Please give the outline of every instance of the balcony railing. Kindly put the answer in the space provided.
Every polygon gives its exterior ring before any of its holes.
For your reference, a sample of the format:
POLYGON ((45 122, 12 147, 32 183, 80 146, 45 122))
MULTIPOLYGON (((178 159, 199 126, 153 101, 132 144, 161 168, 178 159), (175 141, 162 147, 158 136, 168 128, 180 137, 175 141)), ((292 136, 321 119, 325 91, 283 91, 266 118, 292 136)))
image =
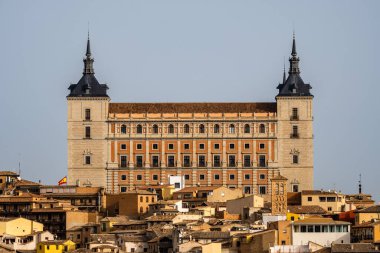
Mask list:
POLYGON ((295 138, 299 138, 299 134, 297 133, 292 133, 289 135, 291 136, 289 137, 294 139, 295 138))
POLYGON ((291 121, 295 121, 299 120, 299 116, 297 115, 291 115, 290 118, 291 121))

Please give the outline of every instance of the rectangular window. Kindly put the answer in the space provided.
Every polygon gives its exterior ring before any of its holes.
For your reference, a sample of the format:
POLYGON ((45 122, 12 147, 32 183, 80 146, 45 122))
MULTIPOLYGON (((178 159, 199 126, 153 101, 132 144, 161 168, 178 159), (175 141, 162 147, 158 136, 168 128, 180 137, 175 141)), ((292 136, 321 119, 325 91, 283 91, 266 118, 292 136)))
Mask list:
POLYGON ((205 148, 205 144, 201 143, 203 144, 199 144, 199 148, 200 150, 204 150, 205 148))
POLYGON ((122 186, 120 189, 120 192, 126 192, 127 191, 127 187, 122 186))
POLYGON ((85 109, 85 120, 91 120, 91 110, 89 109, 85 109))
POLYGON ((302 233, 306 233, 307 231, 307 226, 303 225, 301 225, 301 231, 302 233))
POLYGON ((218 174, 214 174, 214 178, 215 180, 219 180, 220 179, 220 175, 218 174))
POLYGON ((245 180, 250 180, 250 174, 245 174, 244 177, 245 180))
POLYGON ((333 225, 328 226, 330 227, 330 232, 335 232, 335 226, 333 225))
POLYGON ((185 174, 184 176, 185 180, 190 180, 190 175, 189 174, 185 174))
POLYGON ((246 167, 250 167, 251 165, 251 160, 250 155, 244 155, 244 161, 243 166, 246 167))
POLYGON ((267 190, 266 192, 266 186, 259 186, 259 194, 266 194, 267 190))
POLYGON ((315 227, 314 232, 319 233, 321 232, 321 226, 319 225, 315 225, 315 227))
POLYGON ((311 202, 312 201, 312 197, 308 197, 308 202, 311 202))
POLYGON ((200 174, 199 176, 199 180, 205 180, 205 175, 204 174, 200 174))
POLYGON ((235 146, 232 142, 230 145, 229 143, 229 148, 232 149, 236 148, 235 147, 235 146))
POLYGON ((190 146, 188 143, 186 144, 184 144, 184 150, 189 150, 190 146))
POLYGON ((250 194, 251 192, 251 187, 249 186, 245 186, 244 189, 244 193, 246 194, 250 194))
POLYGON ((291 120, 298 120, 298 108, 292 108, 292 111, 291 120))
POLYGON ((213 160, 213 166, 216 167, 220 167, 221 163, 220 165, 220 155, 214 155, 213 160))
POLYGON ((190 156, 189 155, 185 155, 184 157, 183 155, 183 160, 184 158, 183 163, 183 167, 190 167, 191 163, 190 165, 190 156))
POLYGON ((218 144, 214 144, 214 149, 219 149, 220 147, 220 145, 218 144))
POLYGON ((127 176, 125 175, 121 175, 121 180, 125 181, 127 178, 127 176))
POLYGON ((86 126, 85 129, 85 138, 91 138, 91 127, 90 126, 86 126))
POLYGON ((260 174, 259 176, 260 180, 264 180, 266 177, 266 175, 264 174, 260 174))
POLYGON ((319 197, 319 201, 322 202, 326 202, 326 197, 319 197))
POLYGON ((156 181, 158 180, 158 175, 154 174, 152 177, 153 180, 156 181))
POLYGON ((140 156, 136 156, 136 167, 143 167, 143 156, 139 155, 140 156))
POLYGON ((229 159, 228 166, 231 167, 235 167, 236 166, 235 159, 235 155, 229 155, 229 159))
POLYGON ((291 138, 298 138, 299 136, 298 130, 298 126, 297 125, 293 125, 292 130, 291 138))
POLYGON ((322 228, 322 232, 326 233, 329 232, 328 227, 327 225, 323 225, 322 228))
POLYGON ((298 155, 293 155, 293 164, 298 164, 299 160, 298 162, 298 155))
POLYGON ((120 155, 120 167, 124 168, 127 167, 127 156, 126 155, 122 155, 121 157, 120 155))
POLYGON ((308 233, 313 233, 314 232, 314 228, 313 225, 308 225, 307 228, 308 233))
POLYGON ((174 167, 175 165, 174 156, 170 155, 168 157, 168 162, 167 166, 170 167, 174 167))
POLYGON ((260 149, 265 149, 265 144, 264 143, 260 143, 259 146, 260 149))
POLYGON ((120 149, 122 150, 126 150, 127 149, 126 144, 121 144, 120 149))
POLYGON ((91 156, 90 155, 86 155, 85 158, 85 163, 86 165, 90 165, 91 163, 91 156))
POLYGON ((142 148, 142 143, 141 145, 140 143, 136 145, 136 149, 139 150, 143 149, 142 148))
POLYGON ((203 155, 199 155, 198 158, 198 166, 201 167, 205 167, 206 165, 205 156, 203 155))
POLYGON ((259 167, 266 167, 266 156, 264 155, 259 155, 259 167))
POLYGON ((168 148, 169 150, 173 150, 174 148, 174 144, 168 144, 168 148))
POLYGON ((152 155, 152 167, 159 167, 159 156, 158 155, 154 155, 153 157, 152 155))
POLYGON ((137 175, 136 177, 137 181, 141 181, 142 179, 142 175, 137 175))
POLYGON ((244 145, 244 149, 249 149, 250 148, 250 144, 249 143, 245 143, 244 145))
POLYGON ((234 180, 235 179, 235 175, 234 174, 230 174, 229 177, 230 180, 234 180))
POLYGON ((154 150, 158 150, 158 145, 159 144, 155 143, 153 144, 152 145, 152 149, 154 150))

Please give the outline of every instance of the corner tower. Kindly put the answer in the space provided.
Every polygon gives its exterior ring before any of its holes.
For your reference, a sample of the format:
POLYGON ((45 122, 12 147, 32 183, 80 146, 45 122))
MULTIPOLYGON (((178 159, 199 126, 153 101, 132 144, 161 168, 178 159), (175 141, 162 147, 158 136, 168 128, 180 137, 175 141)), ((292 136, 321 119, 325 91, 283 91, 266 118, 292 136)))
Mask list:
POLYGON ((83 75, 77 84, 71 84, 69 87, 70 92, 67 97, 68 107, 68 117, 67 121, 68 127, 68 184, 86 184, 94 186, 105 186, 106 178, 106 169, 107 145, 106 143, 108 106, 110 99, 106 92, 108 88, 106 84, 100 84, 95 77, 93 65, 94 60, 91 53, 90 42, 89 37, 87 41, 86 57, 83 59, 84 65, 83 75))
POLYGON ((278 143, 278 152, 279 166, 280 173, 288 179, 288 188, 290 192, 297 192, 309 189, 313 189, 313 172, 314 168, 313 157, 313 96, 310 92, 311 88, 310 84, 304 83, 300 75, 299 58, 297 55, 295 37, 293 34, 293 40, 291 56, 289 59, 290 65, 287 79, 284 72, 284 78, 283 83, 278 85, 279 92, 276 97, 277 105, 277 111, 278 127, 277 131, 278 143))

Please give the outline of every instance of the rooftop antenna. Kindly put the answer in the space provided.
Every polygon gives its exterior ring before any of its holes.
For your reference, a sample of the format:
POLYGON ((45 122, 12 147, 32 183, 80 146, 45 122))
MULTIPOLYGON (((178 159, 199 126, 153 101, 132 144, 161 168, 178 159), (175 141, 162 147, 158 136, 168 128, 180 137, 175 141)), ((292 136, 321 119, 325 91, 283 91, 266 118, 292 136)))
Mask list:
POLYGON ((361 174, 359 174, 359 194, 362 194, 362 185, 361 178, 361 174))

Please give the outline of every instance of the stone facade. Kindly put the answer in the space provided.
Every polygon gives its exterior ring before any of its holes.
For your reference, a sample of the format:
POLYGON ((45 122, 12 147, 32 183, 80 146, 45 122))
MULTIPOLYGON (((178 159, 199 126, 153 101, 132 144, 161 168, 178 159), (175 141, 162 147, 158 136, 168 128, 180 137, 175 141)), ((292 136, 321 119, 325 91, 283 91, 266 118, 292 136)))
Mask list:
POLYGON ((92 66, 93 61, 88 41, 86 57, 84 61, 85 66, 82 79, 69 87, 68 104, 68 184, 84 184, 105 187, 107 193, 116 193, 131 190, 141 186, 167 184, 169 175, 183 176, 187 186, 223 186, 231 188, 242 188, 245 193, 271 196, 271 179, 280 173, 288 179, 287 188, 291 191, 299 191, 313 188, 313 109, 312 105, 313 97, 309 92, 310 85, 304 83, 299 76, 298 61, 295 51, 295 40, 293 48, 289 76, 277 87, 280 91, 276 98, 276 102, 262 103, 111 103, 106 91, 108 87, 104 84, 99 84, 95 78, 92 66))

